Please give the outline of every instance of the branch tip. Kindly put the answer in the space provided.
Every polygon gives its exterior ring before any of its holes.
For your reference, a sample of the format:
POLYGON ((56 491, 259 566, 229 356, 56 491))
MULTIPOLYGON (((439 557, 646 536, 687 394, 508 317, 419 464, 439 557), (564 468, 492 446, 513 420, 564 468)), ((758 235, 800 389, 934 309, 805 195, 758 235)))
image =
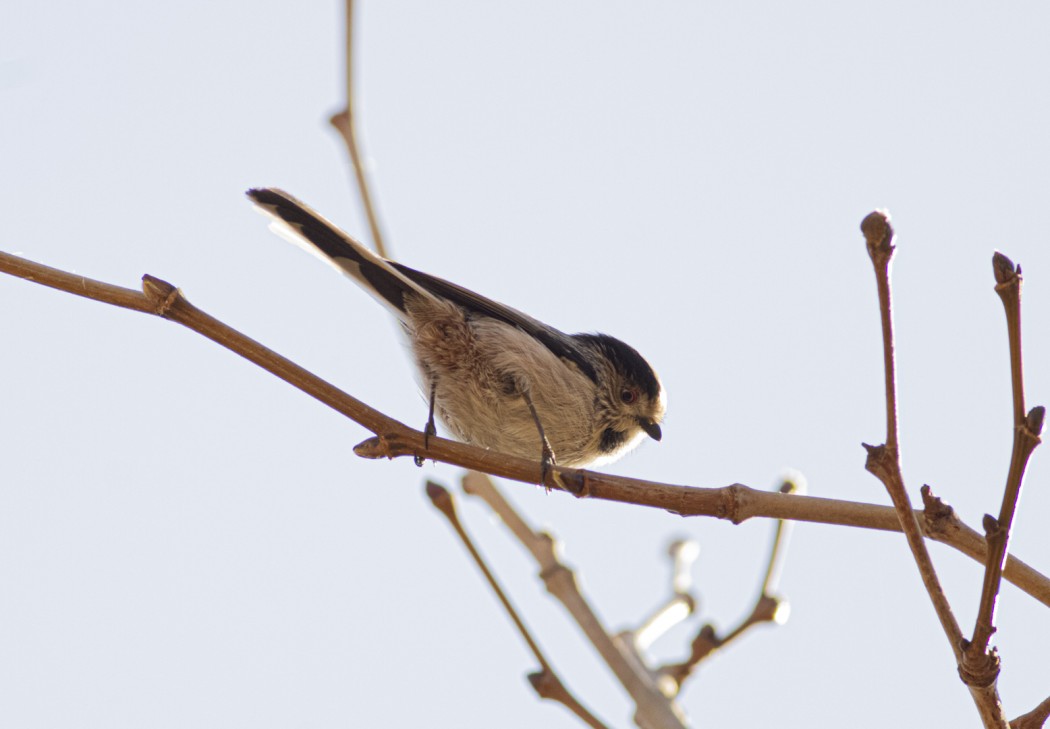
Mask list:
POLYGON ((865 238, 869 253, 873 258, 877 255, 886 256, 892 255, 894 248, 892 244, 894 233, 888 212, 881 210, 876 210, 866 216, 861 223, 860 228, 865 238))
POLYGON ((425 486, 425 491, 433 506, 439 510, 451 521, 456 521, 456 515, 454 501, 449 491, 439 484, 431 480, 427 480, 425 486))
POLYGON ((381 436, 373 436, 354 446, 352 451, 359 457, 369 459, 379 459, 384 458, 393 459, 396 454, 391 450, 390 445, 387 439, 381 436))
POLYGON ((994 251, 992 264, 994 276, 997 284, 1005 284, 1019 277, 1021 272, 1020 266, 1015 266, 1011 259, 999 251, 994 251))

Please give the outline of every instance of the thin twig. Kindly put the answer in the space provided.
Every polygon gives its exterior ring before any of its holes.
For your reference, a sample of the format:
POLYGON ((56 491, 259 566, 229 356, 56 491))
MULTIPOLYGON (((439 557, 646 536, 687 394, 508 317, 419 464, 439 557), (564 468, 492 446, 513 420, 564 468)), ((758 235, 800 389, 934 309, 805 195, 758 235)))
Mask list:
MULTIPOLYGON (((424 433, 407 426, 360 401, 190 305, 174 287, 148 276, 143 280, 170 293, 147 298, 144 294, 68 273, 0 251, 0 270, 36 283, 128 309, 166 316, 209 338, 281 378, 376 434, 357 447, 358 454, 371 458, 419 456, 531 484, 539 482, 541 463, 433 436, 426 447, 424 433), (158 309, 158 304, 175 295, 181 305, 158 309)), ((739 484, 718 488, 701 488, 669 484, 554 466, 575 496, 635 504, 686 516, 711 516, 738 524, 752 518, 773 518, 890 531, 902 530, 894 509, 885 506, 807 496, 773 493, 739 484)), ((925 525, 927 536, 952 547, 983 564, 986 559, 986 542, 980 534, 953 517, 925 525)), ((1014 556, 1009 556, 1003 577, 1044 604, 1050 607, 1050 579, 1014 556)))
MULTIPOLYGON (((774 594, 785 558, 787 542, 791 521, 777 520, 766 568, 759 594, 751 611, 740 623, 723 636, 719 636, 713 626, 709 624, 702 626, 691 644, 690 654, 685 661, 664 665, 657 672, 672 682, 676 691, 680 691, 686 679, 693 675, 699 664, 739 637, 752 627, 762 623, 784 624, 790 609, 788 603, 774 594)), ((778 489, 777 493, 792 494, 802 486, 797 480, 785 480, 778 489)))
POLYGON ((923 539, 920 524, 910 503, 900 470, 894 340, 892 312, 892 298, 889 271, 895 248, 892 244, 894 233, 886 214, 878 210, 868 215, 861 225, 876 277, 882 332, 885 378, 885 394, 887 425, 886 444, 879 446, 864 446, 868 450, 867 469, 882 480, 893 502, 922 579, 957 659, 961 658, 962 633, 956 621, 937 577, 923 539))
MULTIPOLYGON (((780 519, 776 523, 774 537, 770 552, 767 569, 762 586, 761 593, 765 595, 771 595, 777 590, 786 559, 787 546, 792 528, 792 521, 780 519)), ((799 477, 784 480, 777 491, 783 494, 794 494, 804 490, 804 481, 799 477)))
POLYGON ((887 415, 887 434, 885 446, 895 460, 899 460, 898 419, 895 353, 893 330, 892 301, 889 272, 895 248, 892 243, 894 234, 887 215, 880 211, 876 211, 865 217, 861 224, 861 229, 865 237, 868 252, 875 270, 880 311, 883 347, 886 409, 887 415))
POLYGON ((882 481, 888 491, 917 565, 923 582, 957 660, 961 660, 963 634, 956 620, 937 576, 923 538, 921 525, 910 503, 899 468, 899 464, 886 446, 872 446, 864 444, 868 452, 865 468, 882 481))
POLYGON ((985 517, 986 540, 990 546, 972 640, 966 645, 966 670, 980 683, 987 684, 997 674, 999 665, 998 658, 989 652, 989 642, 995 630, 995 613, 1011 531, 1023 484, 1023 479, 1028 460, 1039 443, 1045 412, 1043 407, 1035 407, 1026 416, 1023 380, 1023 362, 1021 344, 1021 294, 1022 282, 1021 269, 1002 253, 996 252, 993 258, 993 271, 996 282, 995 289, 1003 303, 1007 324, 1011 369, 1014 438, 1010 463, 999 518, 985 517))
POLYGON ((967 684, 985 727, 1007 727, 1007 720, 994 685, 977 685, 964 674, 964 637, 938 578, 923 537, 920 523, 910 502, 901 472, 900 461, 891 284, 889 272, 894 250, 893 242, 894 232, 887 215, 880 210, 866 216, 861 225, 876 278, 882 327, 886 393, 887 435, 886 444, 877 446, 864 445, 868 452, 865 467, 883 482, 893 503, 925 588, 955 656, 962 678, 967 684))
POLYGON ((82 297, 124 308, 147 313, 153 313, 153 305, 140 290, 128 289, 50 267, 24 258, 0 251, 0 271, 36 283, 82 297))
POLYGON ((499 516, 510 531, 530 553, 540 567, 540 575, 548 592, 561 602, 635 703, 638 724, 648 727, 684 727, 679 712, 671 700, 661 692, 647 669, 635 661, 626 644, 616 641, 608 632, 578 587, 573 571, 557 557, 554 539, 548 534, 535 532, 506 499, 487 475, 473 470, 463 478, 464 489, 468 494, 478 496, 499 516))
POLYGON ((345 64, 346 108, 331 117, 330 122, 343 139, 351 160, 356 184, 367 217, 372 238, 377 253, 384 257, 388 256, 367 173, 360 150, 358 140, 354 75, 354 0, 345 0, 345 64))
POLYGON ((1007 322, 1008 344, 1010 357, 1011 377, 1011 388, 1013 411, 1013 422, 1015 426, 1022 424, 1025 418, 1025 405, 1022 350, 1021 343, 1021 294, 1023 279, 1020 266, 1014 264, 1010 258, 997 250, 993 255, 992 265, 995 282, 995 291, 1002 301, 1007 322))
POLYGON ((468 551, 513 622, 518 631, 541 667, 541 671, 529 675, 530 683, 540 696, 561 703, 595 729, 604 729, 604 725, 576 699, 568 691, 554 672, 529 630, 467 533, 457 515, 454 500, 448 490, 433 481, 427 481, 426 492, 432 503, 446 518, 468 551))

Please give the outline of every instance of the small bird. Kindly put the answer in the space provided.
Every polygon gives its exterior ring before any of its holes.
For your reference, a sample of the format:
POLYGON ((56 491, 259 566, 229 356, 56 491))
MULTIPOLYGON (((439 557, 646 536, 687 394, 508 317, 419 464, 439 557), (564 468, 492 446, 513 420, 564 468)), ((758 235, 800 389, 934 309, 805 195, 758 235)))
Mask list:
POLYGON ((544 481, 551 463, 579 467, 610 463, 634 447, 647 435, 659 442, 666 397, 659 378, 644 358, 632 347, 606 334, 566 334, 511 308, 445 280, 380 257, 295 198, 276 188, 249 189, 248 198, 273 219, 270 227, 281 236, 310 251, 352 279, 394 313, 405 330, 430 404, 425 436, 435 435, 434 414, 462 441, 511 455, 542 458, 544 481))

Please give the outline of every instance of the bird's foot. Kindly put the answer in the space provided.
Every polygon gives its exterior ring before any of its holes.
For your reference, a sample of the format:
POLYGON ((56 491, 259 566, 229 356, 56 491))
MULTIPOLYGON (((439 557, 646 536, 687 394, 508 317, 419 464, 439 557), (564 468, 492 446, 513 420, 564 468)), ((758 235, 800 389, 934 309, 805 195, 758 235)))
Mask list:
MULTIPOLYGON (((432 413, 424 428, 424 449, 429 451, 429 440, 431 436, 436 436, 437 434, 436 428, 432 413)), ((419 454, 414 457, 414 462, 417 467, 421 467, 424 464, 425 458, 419 454)))

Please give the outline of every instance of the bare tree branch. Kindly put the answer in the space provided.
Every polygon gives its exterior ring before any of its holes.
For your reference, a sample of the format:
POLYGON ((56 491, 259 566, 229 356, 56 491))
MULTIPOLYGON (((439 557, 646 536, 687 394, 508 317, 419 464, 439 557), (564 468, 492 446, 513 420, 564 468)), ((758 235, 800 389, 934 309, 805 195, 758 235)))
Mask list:
POLYGON ((965 650, 965 670, 975 683, 989 684, 999 672, 999 659, 994 650, 989 650, 990 639, 995 630, 995 612, 1014 516, 1018 505, 1027 462, 1039 443, 1045 412, 1043 407, 1033 408, 1026 416, 1023 380, 1023 363, 1021 347, 1021 269, 1002 253, 996 252, 993 258, 993 270, 996 282, 995 289, 1003 303, 1006 316, 1011 368, 1014 437, 1010 464, 998 520, 986 514, 984 521, 987 542, 990 546, 973 635, 965 650))
POLYGON ((432 503, 446 518, 466 548, 513 622, 541 667, 540 671, 528 675, 529 683, 541 697, 561 703, 591 727, 605 729, 604 725, 569 692, 555 673, 514 606, 489 568, 460 521, 456 512, 454 499, 447 489, 432 481, 426 483, 426 492, 432 503))
POLYGON ((532 555, 540 568, 540 575, 548 591, 561 602, 635 703, 636 707, 635 720, 642 727, 684 727, 680 710, 659 688, 648 669, 637 658, 625 643, 610 635, 578 587, 573 571, 560 560, 556 552, 554 539, 548 534, 535 532, 503 496, 488 476, 476 471, 467 474, 463 480, 464 491, 483 499, 500 518, 511 532, 532 555))
POLYGON ((885 445, 875 446, 864 445, 868 452, 866 468, 883 482, 893 502, 922 579, 957 659, 961 659, 962 634, 938 579, 925 545, 920 524, 910 503, 900 470, 896 381, 891 285, 889 275, 890 265, 895 248, 892 244, 894 234, 887 215, 877 211, 868 215, 861 224, 869 254, 875 271, 882 327, 885 379, 885 394, 887 417, 887 436, 885 445))
MULTIPOLYGON (((686 679, 693 675, 698 665, 735 640, 752 627, 765 622, 780 624, 785 623, 789 610, 787 602, 774 594, 778 583, 785 556, 787 540, 791 521, 777 520, 766 569, 759 594, 751 612, 736 626, 723 636, 718 635, 713 625, 706 624, 701 627, 691 644, 690 655, 685 661, 664 665, 657 672, 673 682, 679 692, 686 679)), ((800 486, 795 480, 785 480, 778 489, 778 493, 793 494, 800 486)))
POLYGON ((154 313, 152 303, 138 290, 124 288, 67 272, 0 251, 0 271, 39 284, 79 296, 124 308, 147 313, 154 313))
MULTIPOLYGON (((786 559, 787 546, 792 528, 792 521, 782 520, 777 520, 773 541, 770 548, 768 564, 761 591, 765 595, 771 595, 776 592, 786 559)), ((794 494, 804 490, 804 480, 800 481, 800 477, 784 479, 778 490, 781 494, 794 494)))
POLYGON ((354 79, 354 32, 353 28, 354 8, 354 0, 345 0, 345 62, 346 108, 331 117, 330 122, 343 139, 351 160, 356 183, 368 221, 374 245, 378 254, 384 257, 388 256, 366 169, 358 142, 357 119, 355 112, 356 101, 354 79))
MULTIPOLYGON (((429 449, 424 446, 424 434, 378 411, 190 305, 176 288, 147 275, 143 283, 152 296, 64 272, 0 251, 0 272, 106 303, 172 319, 200 333, 281 378, 378 435, 357 446, 359 454, 374 458, 416 455, 526 483, 538 483, 542 466, 535 461, 490 451, 438 437, 429 438, 429 449)), ((657 508, 684 516, 712 516, 738 524, 750 518, 763 517, 891 531, 902 530, 894 509, 886 506, 790 494, 772 493, 739 484, 718 488, 688 487, 554 466, 574 495, 657 508)), ((924 522, 925 535, 952 547, 983 564, 987 553, 984 537, 952 515, 924 522)), ((1050 607, 1050 579, 1015 557, 1009 555, 1003 577, 1044 604, 1050 607)))
POLYGON ((1008 721, 996 689, 994 675, 990 683, 976 682, 965 672, 964 637, 938 578, 923 537, 920 523, 910 502, 900 469, 895 359, 892 311, 892 294, 889 271, 895 248, 893 244, 894 231, 885 212, 877 211, 868 215, 862 222, 861 227, 876 278, 882 327, 885 376, 885 393, 887 416, 887 436, 885 445, 876 446, 864 445, 868 452, 866 468, 883 482, 892 500, 924 585, 957 661, 961 677, 968 687, 985 727, 1008 729, 1008 721))

